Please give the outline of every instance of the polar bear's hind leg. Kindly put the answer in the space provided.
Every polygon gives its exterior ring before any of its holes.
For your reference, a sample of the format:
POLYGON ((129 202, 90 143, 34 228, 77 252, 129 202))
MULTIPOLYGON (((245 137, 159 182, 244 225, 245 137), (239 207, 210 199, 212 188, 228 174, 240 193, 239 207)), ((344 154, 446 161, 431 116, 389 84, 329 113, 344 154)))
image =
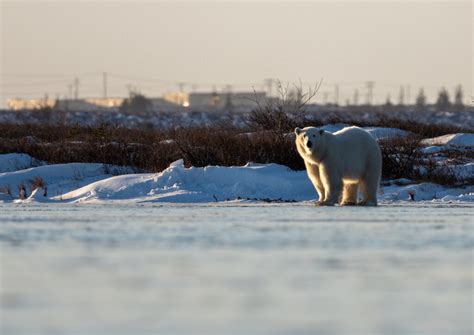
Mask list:
POLYGON ((345 183, 344 185, 342 201, 341 200, 341 205, 350 206, 352 206, 357 205, 359 184, 355 183, 345 183))
POLYGON ((368 206, 377 206, 377 194, 379 179, 369 178, 368 179, 362 180, 360 184, 362 193, 363 195, 363 201, 359 204, 363 205, 368 206))

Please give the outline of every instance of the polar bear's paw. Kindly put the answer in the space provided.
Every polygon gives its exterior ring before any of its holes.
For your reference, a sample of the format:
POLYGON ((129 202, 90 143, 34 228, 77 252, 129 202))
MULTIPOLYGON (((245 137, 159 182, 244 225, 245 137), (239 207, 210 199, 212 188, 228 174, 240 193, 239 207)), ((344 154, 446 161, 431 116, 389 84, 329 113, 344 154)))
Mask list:
POLYGON ((357 202, 350 201, 347 201, 343 202, 339 205, 344 206, 356 206, 358 205, 357 202))
POLYGON ((318 201, 316 202, 316 206, 334 206, 335 204, 335 202, 325 200, 323 201, 318 201))
POLYGON ((363 201, 359 203, 359 205, 364 206, 377 206, 377 202, 373 201, 363 201))

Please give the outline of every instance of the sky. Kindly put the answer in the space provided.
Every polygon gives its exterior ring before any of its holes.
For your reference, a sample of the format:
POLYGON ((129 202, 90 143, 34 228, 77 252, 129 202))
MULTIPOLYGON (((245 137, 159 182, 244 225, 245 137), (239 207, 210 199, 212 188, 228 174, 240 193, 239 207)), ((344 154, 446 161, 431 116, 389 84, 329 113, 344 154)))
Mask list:
POLYGON ((384 102, 389 93, 396 103, 402 85, 412 101, 422 85, 432 101, 442 85, 452 93, 455 85, 462 84, 468 102, 472 93, 473 71, 472 3, 452 1, 439 2, 423 1, 349 1, 263 2, 195 1, 180 2, 162 1, 10 1, 1 0, 0 81, 0 103, 3 107, 7 98, 18 97, 66 96, 71 93, 71 84, 76 76, 79 80, 79 97, 103 96, 103 72, 107 72, 107 96, 125 96, 131 86, 150 96, 178 90, 179 83, 184 83, 184 90, 222 90, 228 83, 233 91, 261 89, 265 77, 307 85, 323 79, 323 86, 315 100, 334 100, 335 84, 339 85, 340 100, 352 99, 354 90, 358 89, 363 102, 367 81, 374 81, 375 102, 384 102))

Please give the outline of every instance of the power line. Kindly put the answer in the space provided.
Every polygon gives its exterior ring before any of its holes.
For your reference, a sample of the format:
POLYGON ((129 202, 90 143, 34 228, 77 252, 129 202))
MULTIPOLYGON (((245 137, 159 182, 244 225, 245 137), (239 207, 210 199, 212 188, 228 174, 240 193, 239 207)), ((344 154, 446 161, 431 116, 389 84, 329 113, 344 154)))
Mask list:
POLYGON ((47 73, 2 73, 1 72, 0 77, 25 78, 65 78, 69 77, 69 78, 77 76, 79 77, 92 76, 99 76, 103 73, 97 72, 89 72, 87 73, 71 73, 67 74, 63 73, 61 74, 47 73))

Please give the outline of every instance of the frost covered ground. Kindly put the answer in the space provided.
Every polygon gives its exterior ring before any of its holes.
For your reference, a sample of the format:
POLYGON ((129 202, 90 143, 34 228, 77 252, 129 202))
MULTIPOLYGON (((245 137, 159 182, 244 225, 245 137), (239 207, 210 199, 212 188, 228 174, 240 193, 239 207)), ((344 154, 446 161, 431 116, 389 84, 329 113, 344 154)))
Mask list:
POLYGON ((0 321, 2 334, 365 334, 472 334, 473 308, 473 203, 396 203, 375 208, 349 207, 317 208, 308 202, 273 204, 228 202, 200 204, 88 204, 0 203, 0 321))

